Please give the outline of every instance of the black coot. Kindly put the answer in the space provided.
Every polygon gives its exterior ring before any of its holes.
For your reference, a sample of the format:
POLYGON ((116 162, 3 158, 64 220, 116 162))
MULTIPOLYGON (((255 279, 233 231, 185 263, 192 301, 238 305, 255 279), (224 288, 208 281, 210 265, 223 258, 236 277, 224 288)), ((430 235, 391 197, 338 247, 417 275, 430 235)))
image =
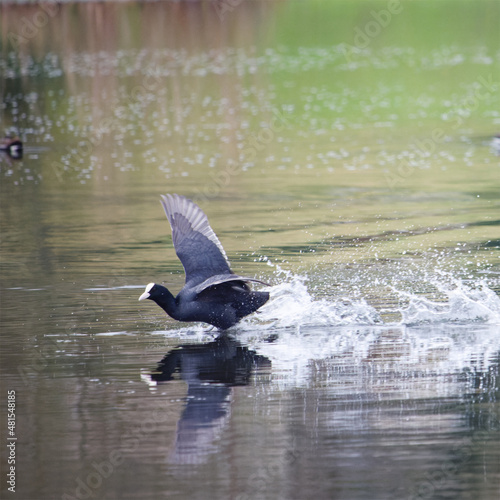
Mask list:
POLYGON ((252 281, 267 284, 255 279, 241 276, 232 273, 226 254, 219 240, 210 226, 206 215, 194 202, 182 196, 168 194, 160 197, 162 204, 172 229, 172 238, 176 253, 184 267, 186 278, 186 284, 175 298, 164 286, 153 283, 147 285, 144 293, 140 296, 139 300, 149 299, 154 301, 171 317, 180 321, 194 321, 205 322, 221 329, 226 329, 234 325, 242 318, 254 312, 269 300, 269 292, 251 291, 247 282, 252 281))

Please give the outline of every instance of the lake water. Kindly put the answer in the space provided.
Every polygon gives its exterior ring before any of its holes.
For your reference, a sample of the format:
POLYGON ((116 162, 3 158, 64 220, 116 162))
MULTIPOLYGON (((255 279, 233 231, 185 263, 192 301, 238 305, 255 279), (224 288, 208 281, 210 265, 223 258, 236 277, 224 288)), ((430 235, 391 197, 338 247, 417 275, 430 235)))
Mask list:
POLYGON ((492 1, 351 2, 331 1, 242 1, 208 2, 90 3, 1 6, 1 132, 19 134, 25 145, 21 160, 0 152, 1 259, 2 498, 34 499, 347 499, 497 499, 500 491, 500 158, 493 139, 500 131, 500 47, 498 35, 499 3, 492 1), (161 282, 177 293, 184 283, 183 269, 171 245, 170 229, 159 202, 159 194, 176 192, 192 198, 203 208, 237 272, 270 282, 271 301, 222 337, 205 325, 176 323, 152 303, 136 301, 149 281, 161 282))

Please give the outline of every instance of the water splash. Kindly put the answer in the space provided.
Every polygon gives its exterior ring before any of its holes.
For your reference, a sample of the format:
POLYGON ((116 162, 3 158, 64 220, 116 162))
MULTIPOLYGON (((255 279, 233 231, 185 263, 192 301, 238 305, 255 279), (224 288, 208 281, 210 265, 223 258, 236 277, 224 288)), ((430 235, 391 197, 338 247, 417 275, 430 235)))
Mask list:
MULTIPOLYGON (((366 277, 366 286, 373 291, 374 283, 378 284, 378 293, 385 299, 378 302, 359 296, 360 289, 343 287, 343 297, 335 296, 335 291, 315 297, 316 281, 311 276, 295 274, 271 263, 278 283, 270 288, 271 298, 258 312, 245 318, 228 332, 239 342, 267 358, 273 367, 273 387, 298 387, 321 382, 324 377, 335 380, 348 391, 356 384, 369 382, 380 397, 391 398, 412 388, 424 398, 447 394, 450 389, 450 375, 455 385, 466 383, 473 391, 481 377, 487 380, 489 371, 494 367, 500 351, 500 297, 481 279, 467 281, 440 270, 422 271, 409 282, 407 274, 391 281, 390 273, 386 276, 388 286, 380 286, 380 276, 366 277), (385 321, 387 308, 392 309, 392 318, 399 317, 399 321, 385 321)), ((169 336, 201 343, 210 341, 220 332, 206 329, 206 325, 193 324, 167 332, 169 336)), ((154 333, 165 335, 166 331, 154 333)))
MULTIPOLYGON (((278 264, 268 264, 273 266, 277 284, 268 288, 271 298, 259 311, 245 318, 233 328, 238 332, 262 332, 267 334, 272 331, 286 330, 301 334, 311 329, 348 326, 406 326, 455 324, 460 325, 475 324, 500 325, 500 298, 484 279, 468 280, 455 277, 452 273, 436 270, 416 275, 410 283, 407 276, 397 280, 387 276, 386 286, 377 275, 371 281, 368 276, 364 281, 368 293, 364 298, 358 284, 352 289, 343 286, 343 295, 338 296, 336 290, 329 294, 315 295, 316 286, 311 277, 281 269, 278 264), (378 296, 374 296, 373 288, 378 291, 378 296)), ((170 332, 174 335, 203 338, 216 332, 207 329, 207 324, 192 324, 180 327, 176 322, 176 328, 170 332)))
MULTIPOLYGON (((500 298, 483 278, 469 279, 458 277, 451 271, 444 271, 438 268, 414 270, 397 268, 388 271, 385 277, 373 272, 359 272, 357 283, 343 283, 343 296, 337 296, 337 289, 329 290, 322 286, 318 286, 314 277, 292 273, 269 261, 279 284, 270 288, 271 299, 258 313, 247 318, 240 324, 247 328, 255 328, 256 323, 264 323, 266 327, 285 328, 293 327, 299 330, 306 327, 360 325, 400 325, 439 324, 447 323, 460 324, 479 323, 500 325, 500 298), (321 298, 313 295, 317 288, 322 290, 321 298)), ((333 278, 329 277, 327 281, 334 282, 333 278)))
POLYGON ((462 271, 458 269, 446 269, 440 265, 423 267, 418 266, 409 275, 408 271, 405 276, 395 278, 390 286, 398 312, 401 316, 400 324, 410 325, 451 323, 452 324, 463 324, 480 323, 496 325, 500 325, 500 298, 495 291, 498 281, 490 269, 474 274, 469 271, 462 271))
MULTIPOLYGON (((271 299, 260 311, 258 315, 260 321, 264 322, 268 325, 281 328, 294 327, 299 328, 303 326, 337 326, 358 324, 363 325, 372 325, 382 323, 379 313, 363 299, 357 300, 346 297, 330 300, 323 298, 317 299, 311 294, 306 285, 307 277, 294 274, 289 280, 274 286, 270 289, 271 299)), ((244 323, 250 324, 251 318, 244 323)))
POLYGON ((395 291, 402 299, 409 304, 405 307, 401 308, 402 324, 410 325, 444 323, 462 323, 480 322, 490 324, 500 324, 500 297, 482 281, 470 285, 458 279, 440 281, 433 279, 431 282, 436 288, 442 297, 438 300, 433 300, 427 297, 402 291, 395 291))

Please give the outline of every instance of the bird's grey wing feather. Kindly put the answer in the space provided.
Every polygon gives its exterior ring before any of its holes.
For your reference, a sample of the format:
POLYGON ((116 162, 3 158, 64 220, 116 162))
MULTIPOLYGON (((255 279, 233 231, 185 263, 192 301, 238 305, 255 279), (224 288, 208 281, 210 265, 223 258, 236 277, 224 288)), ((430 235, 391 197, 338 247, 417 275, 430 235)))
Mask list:
POLYGON ((204 281, 193 288, 193 292, 197 294, 212 286, 228 282, 235 281, 252 282, 256 282, 267 286, 271 286, 269 284, 257 279, 242 276, 234 274, 225 274, 221 275, 215 275, 210 277, 204 281))
POLYGON ((209 224, 206 214, 192 200, 176 194, 161 195, 161 202, 172 229, 172 238, 176 253, 184 267, 186 275, 186 282, 191 281, 195 283, 200 283, 215 275, 226 275, 231 274, 230 265, 223 247, 209 224))

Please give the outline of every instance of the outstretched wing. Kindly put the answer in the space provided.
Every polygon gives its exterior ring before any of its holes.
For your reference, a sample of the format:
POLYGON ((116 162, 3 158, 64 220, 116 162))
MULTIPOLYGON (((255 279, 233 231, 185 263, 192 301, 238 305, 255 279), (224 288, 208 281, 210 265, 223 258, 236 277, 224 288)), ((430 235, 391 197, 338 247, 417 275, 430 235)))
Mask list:
POLYGON ((254 282, 269 286, 269 284, 257 279, 242 276, 234 274, 226 274, 222 275, 215 275, 210 277, 202 282, 193 288, 193 291, 198 294, 210 287, 220 284, 235 281, 246 283, 247 282, 254 282))
POLYGON ((209 224, 207 217, 200 207, 188 198, 174 194, 161 195, 161 202, 172 229, 172 238, 176 253, 184 268, 186 275, 186 282, 200 283, 215 275, 231 274, 230 265, 223 247, 209 224))

